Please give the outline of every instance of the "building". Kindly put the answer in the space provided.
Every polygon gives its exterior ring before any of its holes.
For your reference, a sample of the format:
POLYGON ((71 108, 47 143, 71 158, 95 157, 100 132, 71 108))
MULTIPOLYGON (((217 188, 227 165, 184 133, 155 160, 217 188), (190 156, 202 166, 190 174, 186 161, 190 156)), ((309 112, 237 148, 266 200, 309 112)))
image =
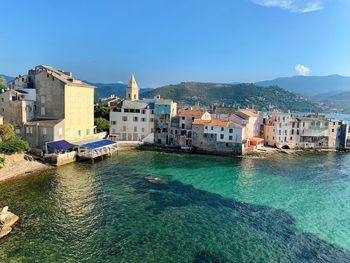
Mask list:
POLYGON ((154 133, 154 102, 143 101, 135 100, 123 100, 118 108, 118 106, 110 111, 110 135, 116 137, 117 140, 128 141, 141 141, 152 133, 154 133))
POLYGON ((195 119, 207 120, 211 120, 211 114, 207 111, 203 109, 180 109, 177 114, 177 116, 173 117, 171 121, 171 125, 169 135, 169 145, 184 147, 192 147, 192 124, 195 119))
POLYGON ((345 122, 342 126, 341 130, 342 132, 340 147, 340 149, 349 151, 350 149, 350 125, 346 123, 345 122))
MULTIPOLYGON (((39 65, 33 69, 29 70, 27 75, 18 77, 9 83, 10 90, 9 93, 13 94, 17 92, 16 97, 12 95, 12 100, 21 101, 20 106, 9 103, 5 110, 12 112, 17 112, 22 111, 22 116, 26 116, 15 123, 20 130, 20 135, 29 142, 31 147, 43 149, 46 142, 58 139, 64 139, 73 142, 87 139, 92 137, 94 133, 94 87, 79 80, 74 79, 72 73, 59 70, 49 66, 39 65), (23 108, 27 109, 24 115, 23 108)), ((9 123, 13 124, 13 120, 8 120, 9 123)))
POLYGON ((0 125, 3 125, 3 117, 4 116, 0 115, 0 125))
POLYGON ((237 154, 241 155, 244 154, 245 150, 244 144, 246 139, 245 136, 244 127, 229 120, 216 119, 208 120, 197 119, 192 122, 193 137, 192 142, 193 150, 201 152, 216 153, 237 154))
POLYGON ((264 133, 265 145, 288 149, 338 149, 341 147, 342 135, 342 127, 343 125, 341 121, 326 118, 320 115, 294 116, 290 113, 286 113, 274 111, 271 116, 266 117, 264 120, 264 133))
POLYGON ((172 119, 176 116, 177 112, 177 103, 171 100, 167 99, 163 99, 157 98, 155 102, 155 124, 154 143, 158 145, 169 145, 170 140, 169 139, 169 132, 171 129, 171 125, 172 119))

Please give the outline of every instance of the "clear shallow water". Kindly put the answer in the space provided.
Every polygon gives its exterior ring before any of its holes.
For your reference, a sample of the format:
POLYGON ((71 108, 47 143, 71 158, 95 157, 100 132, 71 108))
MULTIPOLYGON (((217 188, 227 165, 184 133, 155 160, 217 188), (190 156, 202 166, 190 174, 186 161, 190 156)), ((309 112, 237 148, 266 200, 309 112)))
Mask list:
POLYGON ((20 215, 21 220, 10 236, 0 241, 0 262, 11 260, 15 262, 350 262, 350 155, 329 153, 316 155, 284 156, 262 160, 235 159, 220 157, 150 152, 125 152, 94 165, 83 163, 68 165, 54 170, 0 185, 0 206, 9 205, 12 211, 20 215), (154 175, 163 179, 162 183, 151 183, 143 178, 154 175))

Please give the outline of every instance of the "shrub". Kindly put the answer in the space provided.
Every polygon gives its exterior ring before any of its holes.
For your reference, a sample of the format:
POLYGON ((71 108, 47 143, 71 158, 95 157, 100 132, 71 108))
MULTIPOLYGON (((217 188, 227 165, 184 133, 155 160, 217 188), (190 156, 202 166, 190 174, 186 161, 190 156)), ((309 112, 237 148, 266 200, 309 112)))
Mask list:
POLYGON ((0 152, 1 152, 9 154, 14 153, 20 153, 27 150, 29 146, 27 142, 21 139, 13 138, 9 140, 1 143, 0 144, 0 152))
POLYGON ((97 128, 97 129, 99 132, 102 131, 109 131, 110 125, 109 121, 103 118, 100 117, 95 119, 95 124, 97 128))
POLYGON ((5 125, 0 125, 0 142, 5 142, 9 140, 14 138, 15 136, 15 134, 13 126, 9 124, 3 124, 5 125))

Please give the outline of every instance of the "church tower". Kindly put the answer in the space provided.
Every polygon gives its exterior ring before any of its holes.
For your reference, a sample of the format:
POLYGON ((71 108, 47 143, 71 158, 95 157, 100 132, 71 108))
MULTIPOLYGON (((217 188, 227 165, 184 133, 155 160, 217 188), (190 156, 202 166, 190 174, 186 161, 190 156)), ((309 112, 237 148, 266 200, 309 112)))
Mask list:
POLYGON ((132 74, 131 77, 130 81, 127 88, 126 89, 126 99, 131 100, 139 100, 139 91, 138 86, 135 79, 134 74, 132 74))

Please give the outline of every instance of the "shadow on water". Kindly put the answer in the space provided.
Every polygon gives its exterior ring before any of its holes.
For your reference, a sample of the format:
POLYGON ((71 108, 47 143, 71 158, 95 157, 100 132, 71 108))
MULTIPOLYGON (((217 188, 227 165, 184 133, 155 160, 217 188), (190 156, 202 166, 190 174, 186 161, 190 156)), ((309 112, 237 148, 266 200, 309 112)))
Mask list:
MULTIPOLYGON (((228 244, 226 248, 232 249, 231 253, 220 249, 214 250, 200 250, 195 253, 194 262, 266 262, 266 259, 270 262, 350 262, 350 251, 338 247, 320 239, 312 234, 299 232, 294 227, 294 219, 284 211, 264 206, 254 205, 225 198, 220 195, 197 189, 190 185, 185 185, 178 181, 167 181, 151 182, 147 180, 133 184, 136 194, 148 194, 152 204, 145 208, 156 216, 166 212, 172 209, 202 207, 204 212, 196 215, 196 222, 202 226, 215 222, 212 226, 206 229, 209 236, 211 231, 215 231, 219 235, 222 231, 229 235, 227 240, 229 244, 232 238, 240 241, 232 242, 232 248, 228 244), (251 257, 256 253, 260 253, 261 261, 258 256, 251 257)), ((186 215, 186 220, 192 219, 186 215)))

